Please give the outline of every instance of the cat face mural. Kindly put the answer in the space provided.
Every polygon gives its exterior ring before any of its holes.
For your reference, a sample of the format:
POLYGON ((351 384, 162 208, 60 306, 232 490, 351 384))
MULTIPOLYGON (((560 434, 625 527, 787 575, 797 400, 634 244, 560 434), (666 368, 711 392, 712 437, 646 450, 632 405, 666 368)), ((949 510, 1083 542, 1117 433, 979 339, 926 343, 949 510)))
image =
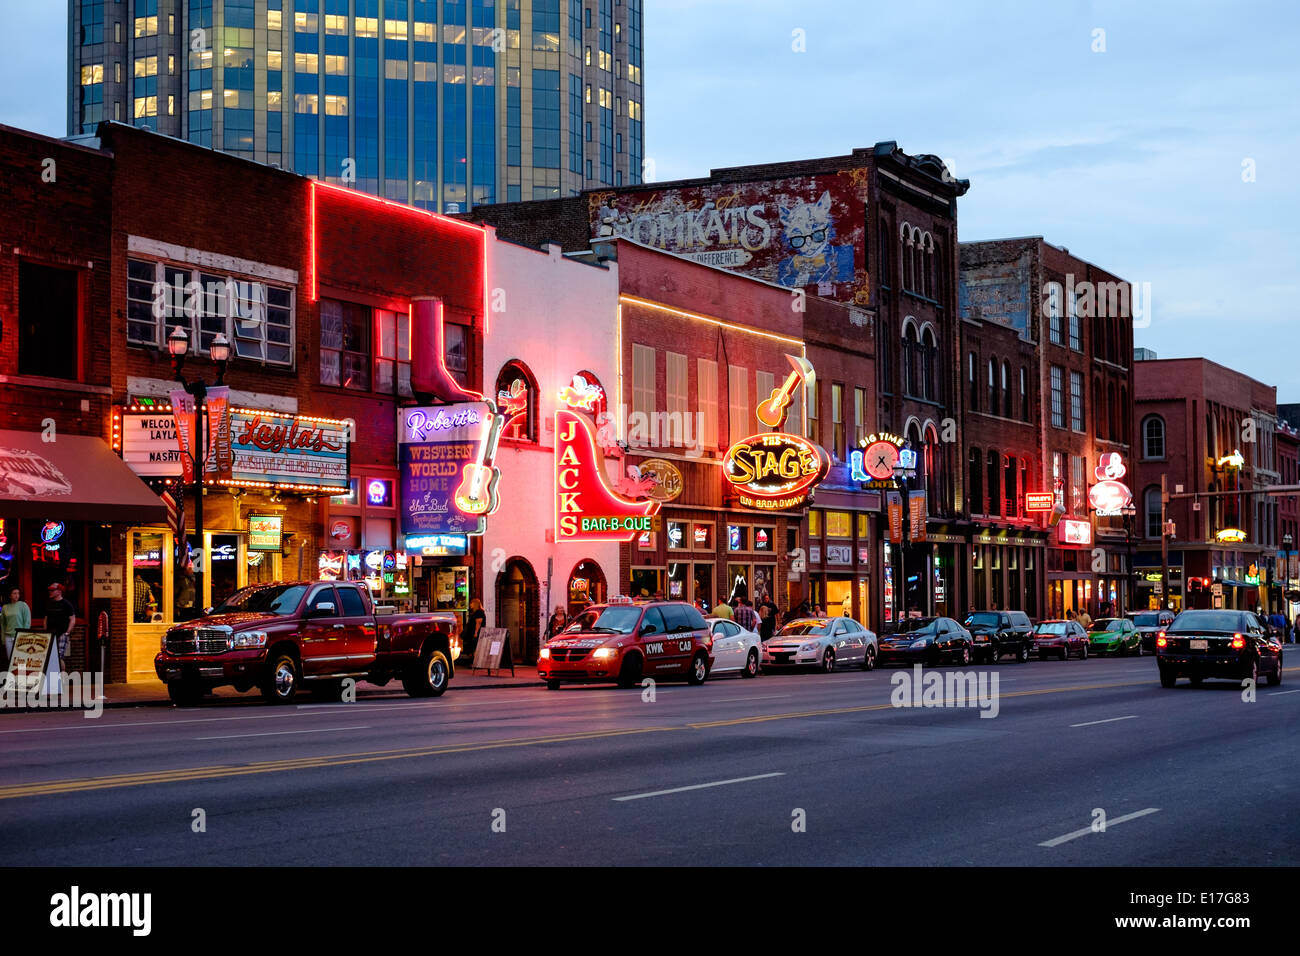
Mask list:
POLYGON ((853 281, 853 249, 851 245, 833 245, 834 230, 831 214, 831 196, 827 190, 816 203, 800 202, 792 207, 780 206, 779 211, 785 244, 791 255, 778 263, 777 283, 789 287, 801 287, 815 284, 853 281))

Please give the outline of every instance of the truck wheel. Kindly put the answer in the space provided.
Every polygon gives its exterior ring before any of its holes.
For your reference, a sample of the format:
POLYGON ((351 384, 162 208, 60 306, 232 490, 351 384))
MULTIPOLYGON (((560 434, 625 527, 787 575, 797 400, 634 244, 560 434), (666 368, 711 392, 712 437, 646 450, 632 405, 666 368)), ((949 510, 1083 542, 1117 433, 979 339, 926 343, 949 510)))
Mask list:
POLYGON ((557 680, 549 680, 545 683, 548 690, 556 690, 560 689, 561 682, 557 680))
POLYGON ((636 653, 625 654, 619 673, 617 683, 620 688, 633 688, 640 682, 643 668, 641 656, 636 653))
POLYGON ((192 706, 198 704, 205 692, 203 687, 191 681, 174 681, 167 684, 169 698, 178 706, 192 706))
POLYGON ((428 649, 421 656, 420 660, 410 668, 403 678, 403 687, 410 697, 437 697, 442 695, 447 687, 450 670, 446 656, 440 650, 428 649))
POLYGON ((704 683, 708 675, 708 664, 707 657, 702 653, 697 655, 693 658, 688 676, 688 684, 697 686, 704 683))
POLYGON ((285 704, 291 703, 296 697, 300 680, 298 664, 295 658, 287 652, 281 652, 271 658, 267 672, 261 687, 262 698, 270 703, 285 704))
POLYGON ((1022 644, 1016 652, 1016 658, 1017 662, 1022 663, 1028 662, 1030 658, 1029 649, 1027 644, 1022 644))

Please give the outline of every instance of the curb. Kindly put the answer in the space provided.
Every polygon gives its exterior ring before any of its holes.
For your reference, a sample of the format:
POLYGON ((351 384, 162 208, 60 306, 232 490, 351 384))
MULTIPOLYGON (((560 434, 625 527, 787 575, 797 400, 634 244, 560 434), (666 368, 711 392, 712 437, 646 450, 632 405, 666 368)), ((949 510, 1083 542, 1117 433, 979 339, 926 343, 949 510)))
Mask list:
MULTIPOLYGON (((154 698, 136 699, 104 699, 100 705, 104 710, 146 707, 170 707, 175 706, 168 697, 154 698)), ((542 687, 541 681, 513 679, 497 684, 478 683, 456 687, 454 679, 447 692, 483 689, 542 687)), ((373 691, 358 692, 357 702, 393 699, 408 699, 408 695, 402 690, 393 691, 380 688, 373 691)), ((3 709, 0 713, 15 713, 73 712, 83 710, 87 708, 51 707, 3 709)), ((205 698, 202 705, 212 706, 212 702, 248 700, 257 700, 256 695, 239 694, 205 698)), ((327 703, 328 701, 314 699, 308 692, 308 701, 312 703, 327 703)))

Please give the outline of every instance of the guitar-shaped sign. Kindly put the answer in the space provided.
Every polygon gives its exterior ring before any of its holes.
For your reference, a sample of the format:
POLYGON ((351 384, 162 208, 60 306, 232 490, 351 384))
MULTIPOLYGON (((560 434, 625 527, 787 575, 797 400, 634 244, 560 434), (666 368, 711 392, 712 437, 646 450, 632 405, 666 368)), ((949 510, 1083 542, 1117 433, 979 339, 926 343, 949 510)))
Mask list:
POLYGON ((785 421, 795 388, 800 385, 810 388, 815 384, 815 373, 811 364, 803 358, 787 354, 787 358, 793 369, 781 387, 773 390, 770 397, 759 403, 756 413, 757 419, 769 428, 779 429, 785 421))
POLYGON ((478 452, 477 461, 465 464, 461 483, 455 492, 454 501, 456 508, 466 515, 481 516, 495 510, 497 498, 496 494, 499 472, 492 463, 504 416, 493 413, 485 424, 486 432, 478 452))

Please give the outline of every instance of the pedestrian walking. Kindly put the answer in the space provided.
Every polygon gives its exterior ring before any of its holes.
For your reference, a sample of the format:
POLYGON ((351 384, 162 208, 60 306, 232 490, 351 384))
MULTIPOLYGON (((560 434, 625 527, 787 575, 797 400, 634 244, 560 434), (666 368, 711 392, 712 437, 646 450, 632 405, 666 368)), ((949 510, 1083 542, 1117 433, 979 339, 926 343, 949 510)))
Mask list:
POLYGON ((461 656, 472 660, 480 634, 487 624, 486 615, 479 598, 473 598, 470 602, 469 610, 467 614, 461 656))
POLYGON ((777 618, 777 615, 770 604, 764 604, 759 608, 760 622, 760 626, 759 630, 761 641, 765 643, 774 636, 777 618))
POLYGON ((3 667, 7 668, 10 659, 17 630, 31 628, 31 608, 21 599, 21 590, 16 587, 10 590, 7 602, 0 613, 0 631, 3 635, 4 657, 3 667))
POLYGON ((548 640, 558 635, 569 623, 565 606, 561 605, 555 608, 547 623, 545 639, 548 640))
POLYGON ((68 659, 70 640, 70 633, 76 621, 76 609, 72 603, 64 597, 62 585, 57 581, 49 585, 44 628, 52 637, 51 659, 48 672, 47 693, 57 693, 61 685, 61 675, 68 659))
POLYGON ((757 632, 760 627, 760 618, 746 598, 737 598, 737 605, 734 610, 734 619, 737 624, 749 631, 757 632))

